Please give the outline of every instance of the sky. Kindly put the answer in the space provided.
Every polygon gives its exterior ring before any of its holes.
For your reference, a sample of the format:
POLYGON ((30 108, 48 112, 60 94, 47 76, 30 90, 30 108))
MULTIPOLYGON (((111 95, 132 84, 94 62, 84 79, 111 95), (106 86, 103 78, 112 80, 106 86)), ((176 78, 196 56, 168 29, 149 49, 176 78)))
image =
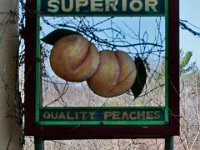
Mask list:
MULTIPOLYGON (((186 20, 190 23, 198 27, 199 28, 192 27, 195 31, 200 32, 200 7, 200 0, 179 0, 180 2, 180 19, 185 20, 186 20)), ((196 61, 199 68, 200 68, 200 37, 196 36, 195 36, 186 30, 184 30, 180 29, 180 49, 182 49, 185 51, 191 51, 193 52, 193 56, 191 62, 192 62, 196 61)))
MULTIPOLYGON (((200 0, 180 0, 180 19, 189 21, 189 22, 198 27, 199 28, 192 28, 196 31, 200 32, 200 6, 200 0)), ((196 61, 199 68, 200 68, 200 37, 192 35, 190 32, 180 29, 180 48, 186 51, 191 51, 193 52, 193 56, 191 61, 196 61)))

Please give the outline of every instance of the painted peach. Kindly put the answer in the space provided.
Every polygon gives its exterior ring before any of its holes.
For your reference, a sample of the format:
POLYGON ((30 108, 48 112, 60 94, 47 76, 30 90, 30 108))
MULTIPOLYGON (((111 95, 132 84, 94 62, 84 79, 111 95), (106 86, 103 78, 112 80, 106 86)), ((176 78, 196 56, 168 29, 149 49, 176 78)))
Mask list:
POLYGON ((118 96, 128 91, 131 87, 135 81, 137 72, 136 67, 136 66, 133 59, 125 52, 121 51, 113 51, 105 50, 100 52, 100 64, 97 70, 93 76, 87 80, 88 85, 91 90, 98 95, 105 97, 111 97, 118 96))
POLYGON ((57 41, 54 45, 50 55, 50 64, 52 69, 55 73, 58 76, 63 79, 67 81, 75 82, 79 82, 84 81, 91 77, 95 72, 99 64, 100 60, 99 52, 93 43, 89 42, 86 38, 81 35, 77 34, 72 34, 74 35, 69 35, 62 38, 57 41))

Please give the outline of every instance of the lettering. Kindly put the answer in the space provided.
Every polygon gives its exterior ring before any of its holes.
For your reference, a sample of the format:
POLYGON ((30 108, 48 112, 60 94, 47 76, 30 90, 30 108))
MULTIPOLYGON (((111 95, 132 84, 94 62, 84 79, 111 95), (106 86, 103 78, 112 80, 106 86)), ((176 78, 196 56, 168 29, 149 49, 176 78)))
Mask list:
POLYGON ((65 116, 63 112, 62 112, 58 115, 58 119, 65 119, 65 116))
POLYGON ((102 12, 103 10, 103 5, 102 0, 95 0, 91 1, 91 11, 94 12, 102 12))
POLYGON ((128 112, 124 112, 122 115, 122 120, 129 120, 129 116, 128 112))
POLYGON ((49 112, 44 112, 43 114, 43 118, 48 119, 46 120, 50 119, 51 116, 49 112))
POLYGON ((66 112, 60 111, 62 112, 57 111, 47 112, 49 111, 44 111, 43 114, 43 118, 46 120, 62 120, 66 121, 67 120, 74 121, 78 120, 82 121, 89 120, 94 120, 94 118, 95 112, 89 112, 85 111, 77 112, 78 111, 72 112, 66 112))
POLYGON ((127 11, 127 0, 122 0, 122 11, 127 11))
POLYGON ((124 13, 128 13, 126 14, 135 13, 142 13, 140 14, 147 13, 159 13, 159 11, 163 13, 164 13, 164 4, 163 0, 41 0, 42 6, 41 10, 44 12, 53 13, 71 13, 75 14, 76 13, 80 14, 97 12, 108 13, 119 13, 117 14, 124 13))
POLYGON ((73 9, 73 0, 69 0, 69 4, 68 2, 69 5, 67 9, 66 5, 66 1, 64 0, 62 0, 62 3, 61 8, 63 12, 71 12, 73 9))
POLYGON ((148 111, 147 112, 143 111, 138 111, 137 114, 137 118, 144 119, 146 118, 146 114, 148 111))
POLYGON ((159 111, 154 111, 154 119, 157 119, 161 118, 161 115, 159 111))
POLYGON ((75 10, 78 12, 80 12, 80 8, 83 7, 87 6, 88 4, 88 0, 76 0, 76 5, 75 10))
POLYGON ((136 114, 136 112, 131 112, 129 115, 129 120, 136 120, 137 119, 136 114))
POLYGON ((104 120, 108 120, 108 118, 112 117, 112 112, 111 111, 108 111, 104 112, 104 120))
POLYGON ((116 7, 118 3, 118 0, 106 0, 105 9, 106 12, 109 12, 111 7, 112 11, 117 11, 117 7, 116 7))
POLYGON ((95 120, 94 119, 95 112, 89 112, 89 113, 91 120, 95 120))
MULTIPOLYGON (((71 116, 69 112, 66 113, 66 118, 64 119, 71 120, 75 120, 72 114, 71 116)), ((51 114, 52 114, 52 113, 51 112, 51 114)))
POLYGON ((154 12, 157 12, 156 6, 158 5, 158 0, 145 0, 145 5, 146 3, 145 7, 145 11, 148 11, 146 12, 150 11, 150 7, 154 12))
POLYGON ((82 120, 86 120, 86 118, 87 112, 80 112, 82 120))
POLYGON ((114 111, 112 114, 112 120, 121 120, 121 116, 119 111, 114 111))
POLYGON ((142 10, 143 6, 143 4, 141 0, 132 0, 130 3, 130 8, 133 12, 137 12, 142 10))
POLYGON ((42 115, 43 119, 46 120, 50 120, 73 121, 118 121, 137 120, 160 120, 162 117, 161 112, 158 110, 151 110, 147 111, 143 110, 131 111, 117 111, 119 110, 111 111, 107 111, 109 110, 101 112, 95 111, 54 111, 44 111, 42 115))
POLYGON ((118 111, 107 111, 105 112, 104 113, 104 120, 157 120, 161 118, 160 111, 133 111, 129 112, 125 111, 122 112, 118 111))
POLYGON ((154 119, 154 112, 152 111, 148 111, 146 114, 146 118, 149 119, 154 119))
POLYGON ((48 3, 48 7, 47 11, 53 13, 55 13, 59 11, 59 9, 60 1, 58 0, 49 0, 48 3))

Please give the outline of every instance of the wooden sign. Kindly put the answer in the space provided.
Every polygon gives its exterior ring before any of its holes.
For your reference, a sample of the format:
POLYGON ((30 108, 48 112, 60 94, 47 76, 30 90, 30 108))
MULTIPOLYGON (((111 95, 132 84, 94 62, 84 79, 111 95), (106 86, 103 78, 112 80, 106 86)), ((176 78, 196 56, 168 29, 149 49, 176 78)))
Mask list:
POLYGON ((179 0, 31 0, 26 2, 26 8, 25 51, 25 135, 36 136, 40 136, 49 139, 68 139, 121 138, 158 137, 166 137, 180 134, 179 133, 179 0), (53 17, 78 16, 117 16, 156 17, 161 16, 165 18, 165 40, 166 60, 167 64, 165 70, 166 74, 165 83, 165 97, 166 101, 164 106, 147 106, 127 107, 123 106, 113 107, 52 107, 44 107, 40 104, 44 99, 41 98, 42 92, 42 75, 41 54, 40 17, 53 17))

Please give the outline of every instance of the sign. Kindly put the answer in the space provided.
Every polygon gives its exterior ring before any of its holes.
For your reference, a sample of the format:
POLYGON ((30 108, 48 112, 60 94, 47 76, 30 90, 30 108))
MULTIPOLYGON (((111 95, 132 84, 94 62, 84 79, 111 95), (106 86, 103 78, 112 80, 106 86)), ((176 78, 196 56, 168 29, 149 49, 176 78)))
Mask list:
POLYGON ((164 110, 164 108, 147 108, 149 109, 141 108, 117 108, 105 108, 107 107, 98 110, 97 108, 90 108, 84 107, 82 108, 53 108, 44 108, 40 110, 40 119, 41 121, 45 121, 46 123, 51 121, 60 122, 64 122, 61 124, 66 124, 72 125, 70 124, 75 124, 78 122, 81 124, 89 124, 89 122, 94 125, 95 124, 104 124, 108 121, 113 121, 112 124, 117 124, 116 121, 120 121, 124 124, 132 124, 136 123, 132 121, 161 121, 165 119, 164 110), (72 122, 77 121, 74 123, 72 122))
POLYGON ((53 15, 92 15, 96 14, 100 15, 104 14, 111 15, 144 15, 148 14, 155 15, 164 15, 165 11, 165 1, 163 0, 42 0, 41 3, 41 10, 42 14, 53 15))
POLYGON ((120 138, 163 137, 177 135, 179 134, 179 74, 177 73, 179 69, 179 0, 32 0, 27 3, 25 38, 25 135, 34 136, 41 136, 47 139, 79 139, 110 138, 120 138), (74 15, 81 16, 132 16, 141 17, 146 16, 161 17, 165 18, 165 43, 167 66, 165 69, 166 74, 165 83, 166 100, 164 106, 144 106, 126 107, 124 106, 112 107, 45 107, 41 105, 42 100, 42 72, 41 70, 42 66, 40 60, 41 56, 40 29, 41 31, 40 18, 45 17, 55 17, 76 16, 74 15))

